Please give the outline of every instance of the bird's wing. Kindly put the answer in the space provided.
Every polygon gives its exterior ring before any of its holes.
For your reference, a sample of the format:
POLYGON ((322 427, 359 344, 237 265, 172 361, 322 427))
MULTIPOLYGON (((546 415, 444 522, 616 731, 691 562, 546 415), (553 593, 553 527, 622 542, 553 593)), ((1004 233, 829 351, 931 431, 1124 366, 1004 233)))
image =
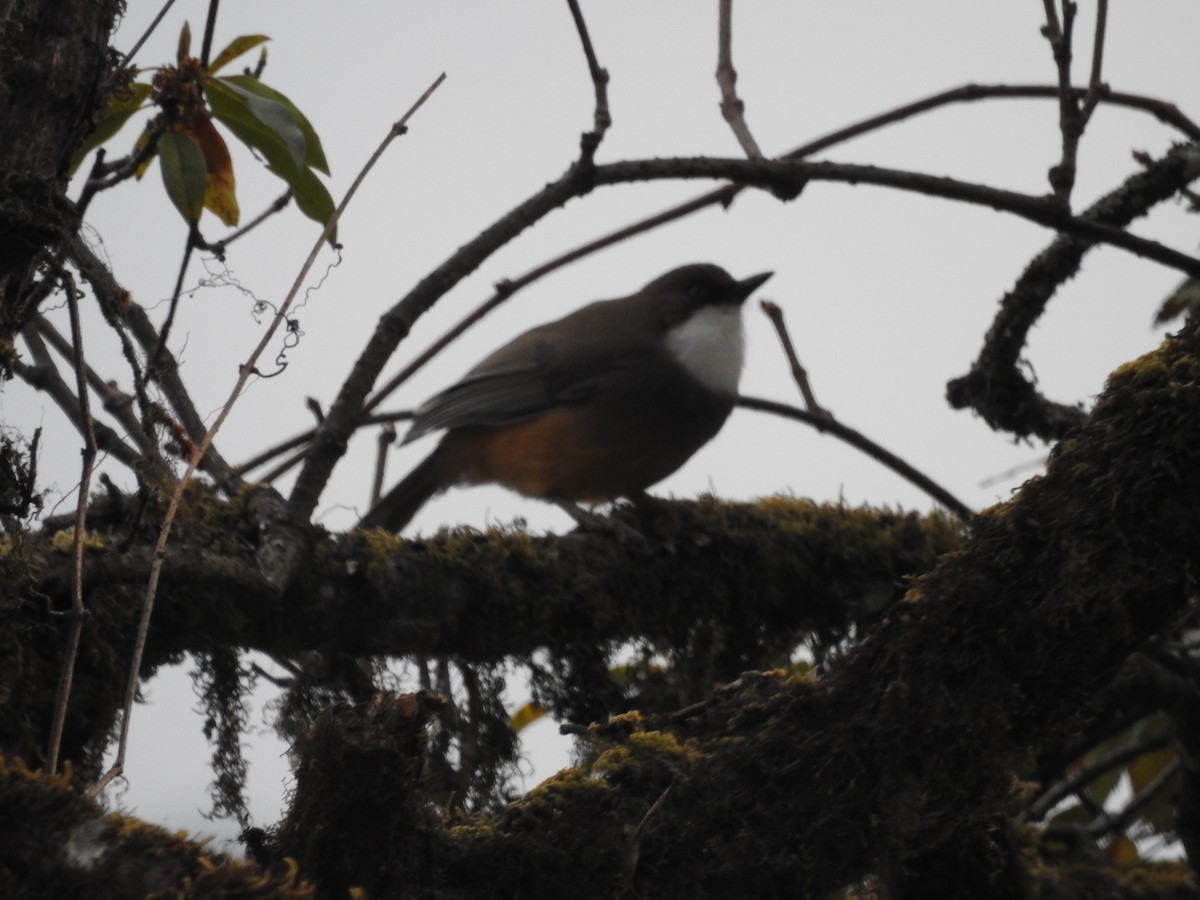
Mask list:
POLYGON ((406 443, 432 431, 475 425, 499 425, 529 420, 552 408, 583 403, 595 395, 602 378, 611 377, 615 369, 623 368, 631 356, 629 342, 597 340, 593 332, 581 338, 565 335, 554 323, 523 334, 484 360, 457 383, 433 397, 418 409, 412 427, 404 439, 406 443))

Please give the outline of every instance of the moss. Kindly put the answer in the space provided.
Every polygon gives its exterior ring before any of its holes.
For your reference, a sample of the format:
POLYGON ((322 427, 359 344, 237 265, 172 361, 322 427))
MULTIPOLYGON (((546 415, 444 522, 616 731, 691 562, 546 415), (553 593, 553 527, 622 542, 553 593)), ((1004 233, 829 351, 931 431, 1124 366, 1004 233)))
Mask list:
POLYGON ((0 757, 0 894, 7 896, 68 897, 83 896, 104 900, 137 896, 250 896, 283 900, 310 900, 313 888, 299 880, 294 862, 269 872, 212 851, 183 832, 173 833, 126 816, 106 813, 73 791, 69 774, 47 777, 24 766, 22 761, 0 757))

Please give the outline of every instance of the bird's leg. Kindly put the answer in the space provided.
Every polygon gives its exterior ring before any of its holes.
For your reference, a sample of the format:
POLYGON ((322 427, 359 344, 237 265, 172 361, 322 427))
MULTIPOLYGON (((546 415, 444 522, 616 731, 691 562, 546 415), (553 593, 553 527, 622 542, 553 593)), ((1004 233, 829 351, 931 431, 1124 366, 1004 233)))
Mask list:
POLYGON ((633 527, 609 517, 600 516, 557 494, 547 494, 543 499, 553 504, 568 514, 582 530, 607 532, 612 535, 621 543, 633 542, 643 544, 647 543, 645 537, 633 527))

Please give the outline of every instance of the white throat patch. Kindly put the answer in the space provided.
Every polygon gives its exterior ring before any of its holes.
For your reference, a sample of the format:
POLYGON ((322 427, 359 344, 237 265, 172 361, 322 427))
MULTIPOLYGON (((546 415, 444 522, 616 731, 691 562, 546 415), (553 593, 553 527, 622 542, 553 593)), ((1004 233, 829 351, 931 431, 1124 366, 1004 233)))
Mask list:
POLYGON ((724 395, 736 394, 744 359, 744 337, 740 306, 733 304, 715 304, 701 307, 685 321, 668 332, 665 341, 668 352, 698 381, 711 390, 724 395))

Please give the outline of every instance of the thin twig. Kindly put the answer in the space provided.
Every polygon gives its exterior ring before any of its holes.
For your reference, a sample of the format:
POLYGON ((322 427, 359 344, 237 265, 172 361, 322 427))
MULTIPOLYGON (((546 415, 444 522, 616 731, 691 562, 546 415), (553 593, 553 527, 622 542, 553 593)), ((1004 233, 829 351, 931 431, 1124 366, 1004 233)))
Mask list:
POLYGON ((209 62, 219 5, 219 0, 210 0, 206 18, 206 22, 200 58, 202 68, 207 69, 209 62))
POLYGON ((343 199, 326 223, 297 276, 290 291, 270 322, 263 336, 240 369, 239 375, 224 405, 192 454, 185 472, 174 489, 161 526, 143 602, 127 683, 116 757, 110 768, 87 793, 88 799, 94 799, 117 777, 123 773, 133 704, 136 697, 140 671, 163 563, 174 520, 182 500, 184 491, 217 433, 226 420, 255 370, 255 364, 273 340, 276 332, 287 320, 287 315, 315 261, 344 211, 371 170, 390 144, 406 131, 406 121, 446 77, 442 73, 402 118, 392 126, 387 135, 356 177, 343 199))
MULTIPOLYGON (((155 380, 155 374, 160 356, 167 343, 178 308, 189 263, 198 241, 199 235, 194 223, 189 228, 182 260, 180 264, 174 289, 169 301, 168 312, 158 333, 157 340, 153 348, 148 354, 145 370, 147 380, 155 380)), ((216 0, 212 0, 215 7, 216 0)))
MULTIPOLYGON (((19 360, 13 362, 13 370, 16 375, 32 387, 49 395, 76 429, 82 436, 85 427, 80 411, 80 403, 74 392, 62 378, 44 342, 35 328, 29 325, 20 333, 33 354, 35 365, 29 365, 19 360)), ((99 448, 136 472, 143 466, 145 458, 141 454, 122 439, 116 431, 103 424, 92 421, 99 448)))
POLYGON ((814 415, 796 407, 774 401, 754 397, 738 396, 737 405, 741 407, 770 413, 810 424, 822 433, 828 432, 871 457, 887 467, 943 505, 962 519, 966 519, 973 515, 973 510, 932 479, 890 451, 853 429, 825 415, 814 415))
POLYGON ((1080 791, 1090 782, 1110 771, 1134 760, 1146 753, 1164 748, 1172 743, 1174 736, 1172 732, 1163 732, 1122 746, 1098 758, 1089 761, 1070 771, 1068 775, 1045 791, 1023 814, 1024 820, 1035 822, 1042 820, 1059 802, 1080 791))
MULTIPOLYGON (((465 331, 519 290, 562 267, 611 246, 714 205, 728 206, 745 189, 742 185, 730 184, 705 193, 575 248, 516 278, 504 280, 493 295, 446 332, 403 370, 375 391, 363 407, 372 411, 465 331)), ((965 85, 864 120, 789 151, 784 158, 799 159, 882 127, 951 103, 970 102, 986 98, 1057 97, 1056 88, 1045 86, 991 86, 965 85)), ((1109 102, 1141 109, 1172 125, 1194 140, 1200 140, 1200 127, 1185 117, 1174 107, 1149 98, 1125 94, 1110 94, 1103 99, 1109 102)), ((281 445, 271 456, 278 455, 297 445, 289 441, 287 446, 281 445)))
POLYGON ((1092 63, 1087 93, 1083 100, 1081 113, 1084 121, 1088 121, 1100 101, 1102 94, 1106 92, 1106 87, 1102 81, 1102 68, 1106 30, 1108 7, 1108 0, 1098 0, 1097 7, 1097 17, 1093 42, 1092 63))
POLYGON ((669 784, 651 805, 630 834, 626 842, 625 879, 627 889, 636 895, 633 888, 640 852, 639 838, 647 823, 661 807, 665 801, 673 785, 669 784))
POLYGON ((1161 772, 1118 813, 1114 815, 1102 809, 1090 823, 1083 825, 1054 826, 1046 829, 1045 836, 1051 839, 1080 839, 1081 835, 1094 840, 1109 834, 1113 835, 1121 833, 1136 819, 1143 809, 1153 801, 1177 779, 1181 768, 1181 761, 1177 758, 1163 768, 1161 772))
POLYGON ((163 7, 155 17, 140 38, 136 41, 134 45, 125 55, 117 68, 117 71, 123 70, 129 63, 133 57, 149 38, 165 16, 175 1, 176 0, 165 0, 163 7))
POLYGON ((222 257, 227 246, 245 235, 260 225, 274 215, 285 209, 292 199, 293 195, 289 188, 281 196, 277 198, 261 213, 245 225, 236 230, 226 237, 218 240, 206 248, 222 257))
MULTIPOLYGON (((596 166, 593 187, 642 181, 696 178, 715 178, 767 189, 787 197, 810 181, 831 181, 855 185, 866 184, 970 203, 1010 213, 1053 230, 1118 248, 1200 278, 1200 259, 1120 229, 1068 213, 1063 207, 1042 197, 924 173, 854 164, 784 160, 750 160, 697 157, 632 160, 596 166)), ((1183 174, 1190 181, 1200 176, 1200 150, 1189 148, 1192 158, 1183 174)))
MULTIPOLYGON (((504 280, 493 295, 367 399, 377 374, 413 322, 466 273, 473 271, 492 251, 577 193, 570 190, 570 177, 559 180, 509 213, 437 267, 387 313, 341 390, 330 413, 331 420, 323 435, 328 446, 321 449, 320 462, 301 475, 290 501, 297 512, 310 512, 350 433, 365 422, 361 413, 374 409, 458 336, 524 286, 573 261, 713 205, 728 206, 746 187, 729 183, 574 249, 516 279, 504 280), (357 409, 348 409, 357 395, 357 409)), ((1057 98, 1057 88, 1043 85, 985 85, 967 84, 914 102, 864 120, 797 147, 783 158, 798 159, 878 129, 949 104, 993 98, 1057 98)), ((1200 140, 1200 128, 1174 106, 1145 96, 1111 92, 1102 98, 1104 102, 1143 110, 1195 140, 1200 140)), ((243 465, 242 471, 257 466, 318 435, 305 432, 243 465)))
MULTIPOLYGON (((257 480, 262 483, 270 485, 306 459, 309 451, 306 441, 302 446, 271 469, 261 475, 257 480)), ((316 435, 315 428, 309 435, 316 435)))
POLYGON ((577 0, 567 0, 588 64, 590 76, 594 86, 595 94, 594 129, 590 135, 585 136, 585 154, 591 158, 612 122, 607 94, 608 71, 600 66, 593 48, 588 31, 577 0))
POLYGON ((736 89, 737 73, 732 64, 731 37, 732 0, 720 0, 719 9, 719 57, 716 75, 722 98, 720 108, 723 115, 748 158, 753 159, 762 159, 763 155, 752 135, 744 118, 744 102, 737 96, 736 89))
POLYGON ((369 506, 375 506, 382 495, 382 488, 386 473, 386 467, 389 448, 396 441, 397 433, 394 423, 381 427, 377 441, 377 456, 369 506))
MULTIPOLYGON (((137 418, 132 411, 133 398, 118 389, 115 383, 107 381, 85 361, 85 373, 88 385, 102 401, 104 410, 114 417, 126 431, 127 436, 136 442, 144 455, 150 459, 162 460, 155 443, 146 437, 137 418)), ((72 344, 44 317, 37 317, 30 325, 65 359, 70 360, 74 352, 72 344)))
POLYGON ((72 606, 69 613, 70 625, 55 702, 47 755, 47 771, 52 774, 56 773, 58 760, 73 681, 75 662, 78 655, 84 619, 86 612, 83 600, 83 560, 86 530, 86 520, 92 474, 97 452, 97 444, 91 416, 86 379, 77 287, 73 279, 64 271, 62 278, 67 295, 74 354, 74 367, 81 419, 83 424, 84 447, 82 453, 82 469, 75 515, 75 529, 72 545, 72 606))
POLYGON ((1044 0, 1046 24, 1041 31, 1051 46, 1058 73, 1061 142, 1062 152, 1060 163, 1050 169, 1049 178, 1055 196, 1064 207, 1068 206, 1075 179, 1078 144, 1085 126, 1078 99, 1071 85, 1071 73, 1073 28, 1077 7, 1073 0, 1062 0, 1063 16, 1061 26, 1052 0, 1044 0))
POLYGON ((807 411, 813 415, 833 418, 832 412, 820 406, 816 400, 805 369, 800 362, 789 334, 782 309, 773 302, 765 299, 760 301, 760 306, 774 327, 788 362, 792 376, 804 400, 807 411))

